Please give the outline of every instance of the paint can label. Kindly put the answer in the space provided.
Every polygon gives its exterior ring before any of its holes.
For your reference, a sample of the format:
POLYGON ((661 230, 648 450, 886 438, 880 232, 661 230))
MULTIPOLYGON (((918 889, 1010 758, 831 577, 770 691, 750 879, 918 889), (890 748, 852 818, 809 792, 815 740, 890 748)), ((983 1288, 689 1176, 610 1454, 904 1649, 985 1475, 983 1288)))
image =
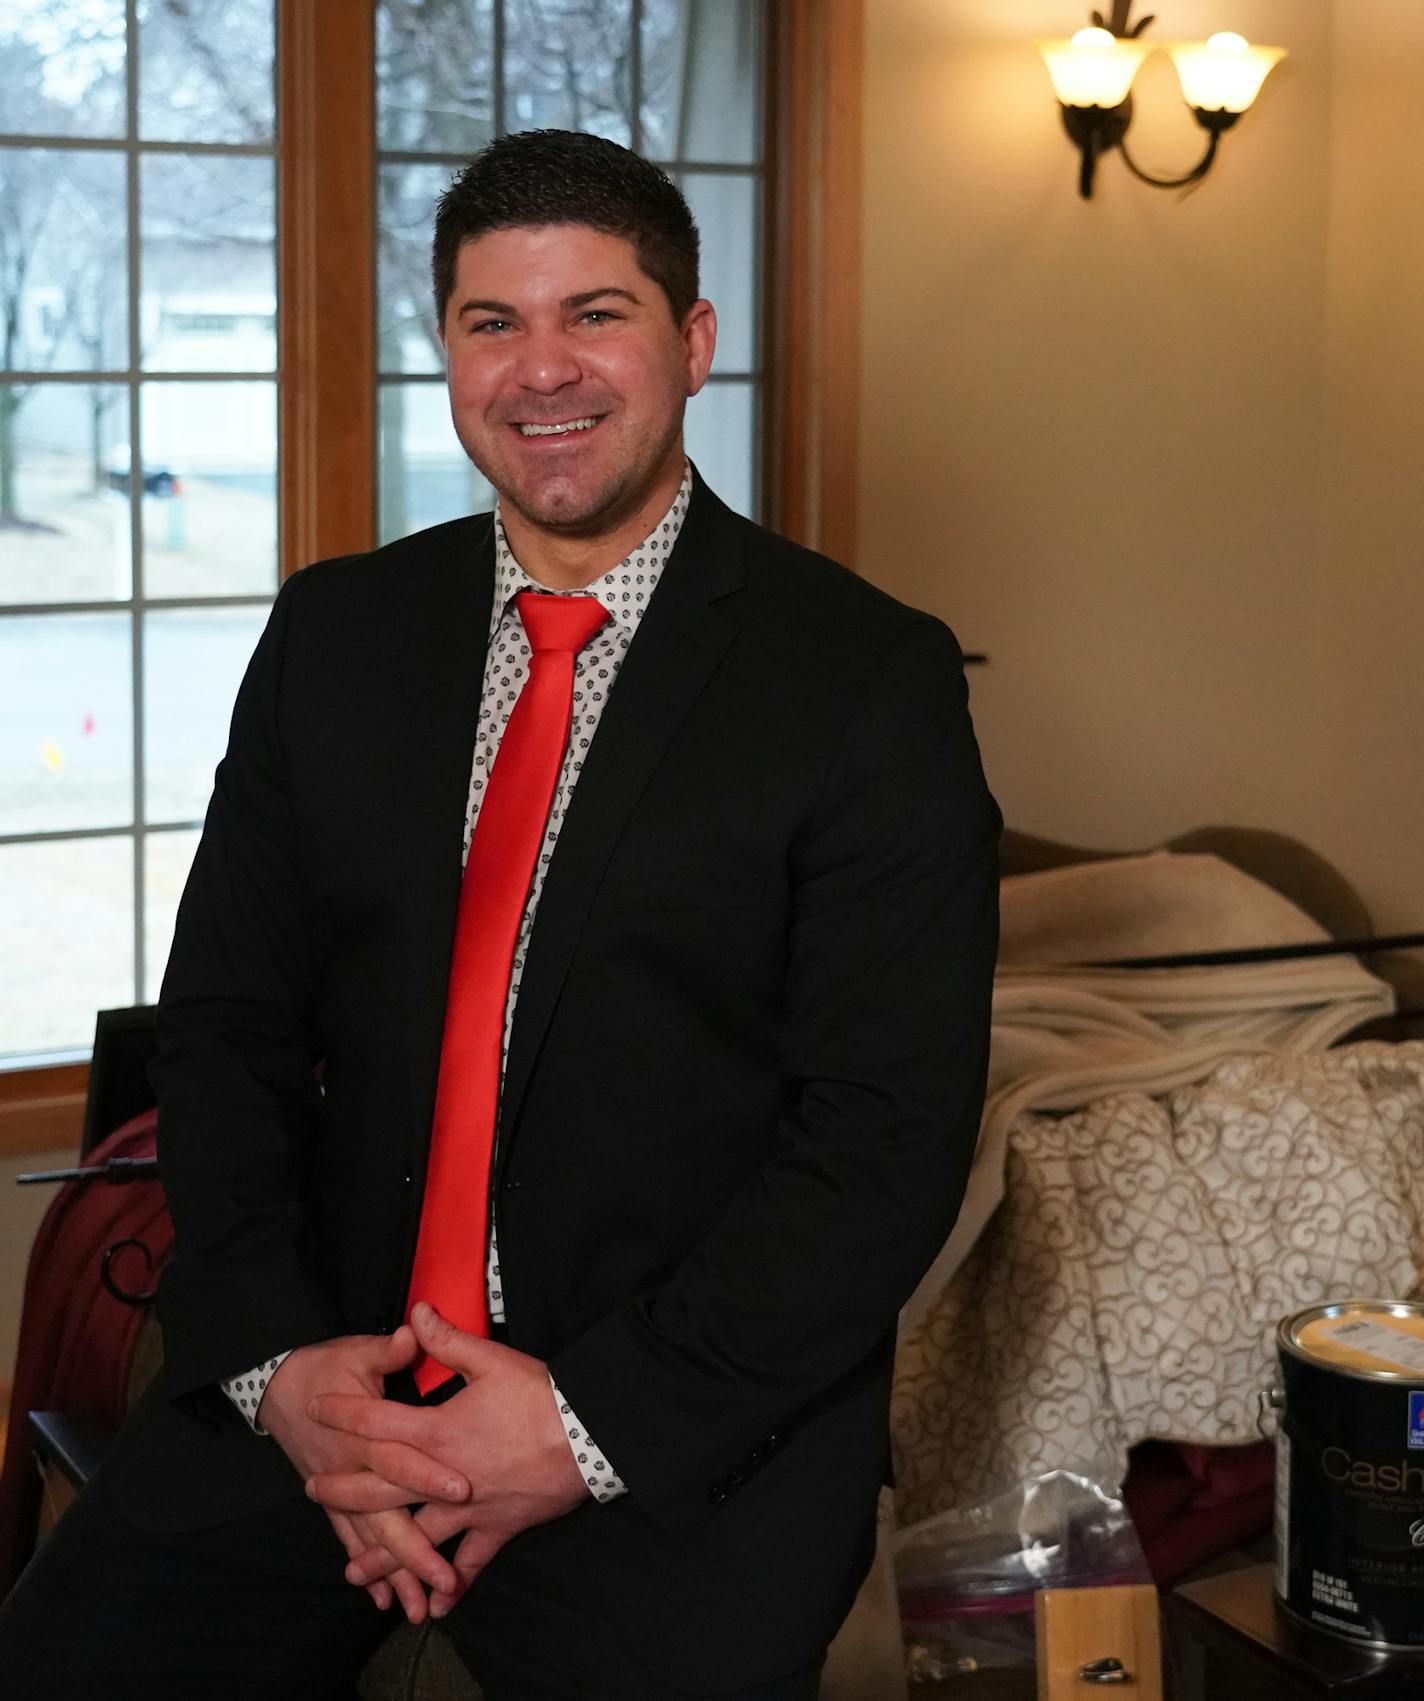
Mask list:
POLYGON ((1281 1371, 1285 1400, 1278 1447, 1277 1590, 1288 1609, 1309 1624, 1351 1641, 1385 1647, 1424 1648, 1424 1387, 1409 1387, 1424 1371, 1424 1309, 1407 1302, 1342 1302, 1313 1309, 1282 1325, 1281 1371))

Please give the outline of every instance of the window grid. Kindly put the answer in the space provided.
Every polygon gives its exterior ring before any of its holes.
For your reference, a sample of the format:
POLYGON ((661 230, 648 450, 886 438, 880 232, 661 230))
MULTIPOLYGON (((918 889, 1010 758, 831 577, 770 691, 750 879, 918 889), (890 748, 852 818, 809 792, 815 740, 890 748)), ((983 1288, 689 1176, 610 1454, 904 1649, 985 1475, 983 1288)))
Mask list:
MULTIPOLYGON (((276 592, 246 595, 145 597, 143 588, 145 555, 142 387, 145 383, 280 382, 280 370, 169 371, 142 365, 141 293, 142 249, 141 167, 144 157, 206 155, 276 160, 277 136, 275 9, 273 71, 274 134, 270 143, 148 141, 139 137, 139 24, 136 0, 125 0, 124 136, 105 138, 2 133, 0 149, 123 155, 126 210, 127 367, 106 370, 0 368, 0 387, 39 383, 88 385, 121 384, 126 388, 129 454, 128 507, 131 580, 128 597, 52 603, 0 603, 0 620, 47 614, 127 614, 129 620, 132 739, 131 820, 108 826, 0 833, 0 846, 128 838, 133 845, 131 911, 134 1003, 143 1003, 148 979, 146 928, 147 844, 153 834, 200 829, 202 820, 145 819, 147 713, 144 700, 144 616, 151 611, 270 606, 276 592)), ((55 1047, 36 1053, 6 1051, 0 1034, 0 1071, 88 1059, 90 1046, 55 1047)))

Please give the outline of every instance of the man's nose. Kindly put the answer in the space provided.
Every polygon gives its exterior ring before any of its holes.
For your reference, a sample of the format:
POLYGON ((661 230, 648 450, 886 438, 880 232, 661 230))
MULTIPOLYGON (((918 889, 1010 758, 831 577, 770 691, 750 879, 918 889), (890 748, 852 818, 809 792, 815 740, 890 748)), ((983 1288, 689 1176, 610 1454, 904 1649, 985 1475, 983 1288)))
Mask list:
POLYGON ((562 329, 530 332, 520 343, 516 379, 526 388, 546 395, 580 380, 582 372, 573 340, 562 329))

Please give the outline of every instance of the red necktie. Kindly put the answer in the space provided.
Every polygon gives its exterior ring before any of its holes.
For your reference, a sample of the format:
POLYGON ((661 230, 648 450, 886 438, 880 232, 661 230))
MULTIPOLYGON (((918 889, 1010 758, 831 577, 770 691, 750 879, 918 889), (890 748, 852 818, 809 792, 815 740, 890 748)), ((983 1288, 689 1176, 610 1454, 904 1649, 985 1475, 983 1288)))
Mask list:
MULTIPOLYGON (((424 1299, 462 1331, 489 1336, 486 1270, 490 1177, 500 1088, 503 1031, 514 951, 569 734, 575 654, 610 617, 596 599, 521 592, 514 598, 532 650, 529 673, 505 729, 485 790, 466 864, 458 906, 427 1178, 407 1311, 424 1299)), ((415 1381, 424 1394, 441 1385, 453 1373, 425 1355, 416 1364, 415 1381)))

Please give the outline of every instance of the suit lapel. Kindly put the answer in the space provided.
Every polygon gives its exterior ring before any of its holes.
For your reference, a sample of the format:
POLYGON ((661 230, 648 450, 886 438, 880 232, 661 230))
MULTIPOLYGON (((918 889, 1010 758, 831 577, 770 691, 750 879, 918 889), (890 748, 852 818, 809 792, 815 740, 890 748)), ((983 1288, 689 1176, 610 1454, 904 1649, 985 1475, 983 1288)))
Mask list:
POLYGON ((422 674, 412 700, 394 707, 403 724, 411 777, 409 817, 399 825, 409 876, 401 895, 407 914, 406 978, 412 1121, 412 1158, 422 1183, 433 1116, 451 956, 462 871, 463 833, 494 589, 494 541, 492 517, 480 515, 467 527, 453 528, 443 556, 427 568, 429 591, 421 604, 413 647, 422 674))
POLYGON ((738 624, 718 600, 741 588, 745 578, 743 533, 737 520, 698 478, 682 530, 620 669, 572 797, 545 880, 518 997, 501 1100, 499 1158, 501 1169, 507 1160, 528 1082, 598 885, 624 827, 660 760, 737 634, 738 624))

